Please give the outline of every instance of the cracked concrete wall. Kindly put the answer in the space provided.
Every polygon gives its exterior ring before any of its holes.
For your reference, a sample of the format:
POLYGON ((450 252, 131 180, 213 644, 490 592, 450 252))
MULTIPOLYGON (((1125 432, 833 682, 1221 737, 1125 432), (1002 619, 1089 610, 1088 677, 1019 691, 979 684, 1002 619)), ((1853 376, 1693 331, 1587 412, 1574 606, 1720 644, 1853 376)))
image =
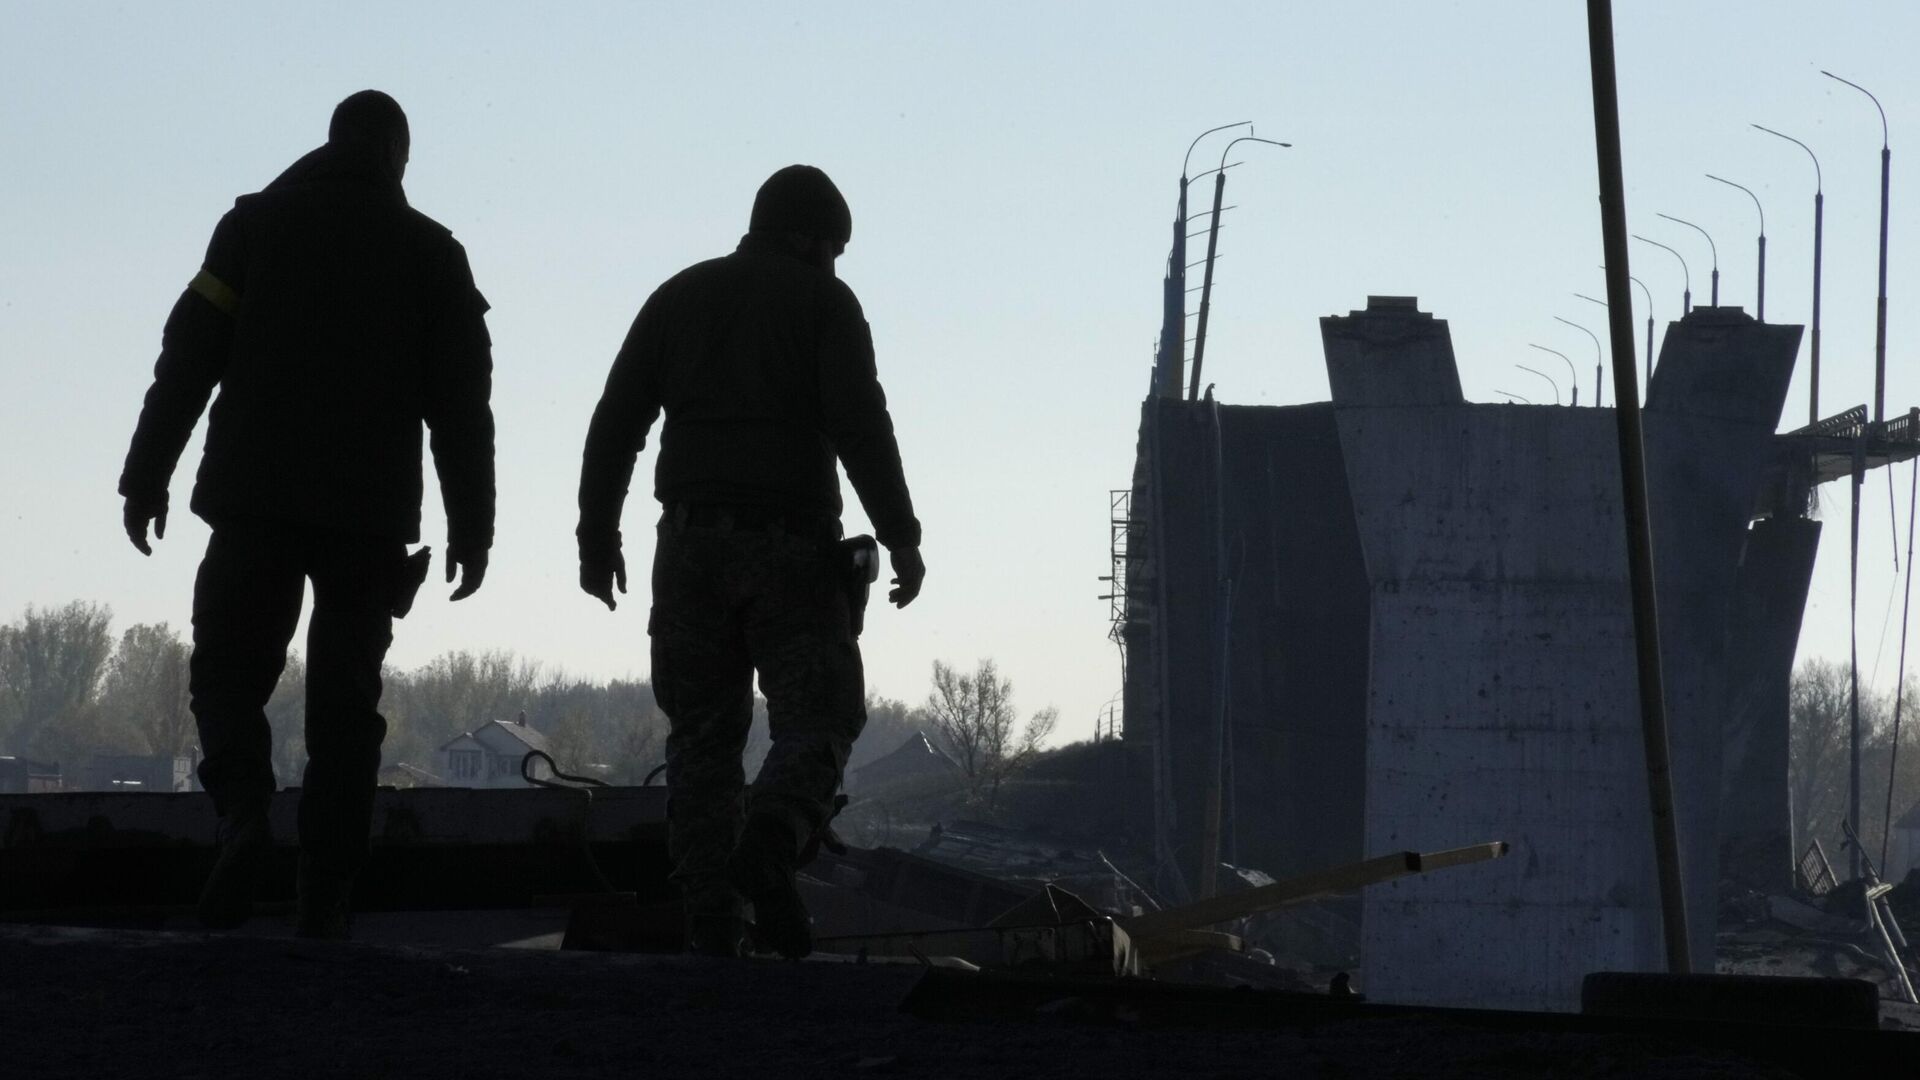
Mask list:
MULTIPOLYGON (((1592 970, 1657 970, 1664 966, 1648 814, 1613 413, 1607 410, 1433 403, 1367 396, 1352 404, 1336 395, 1341 441, 1372 594, 1366 737, 1366 848, 1431 850, 1502 838, 1515 845, 1509 860, 1369 888, 1362 907, 1367 992, 1376 999, 1509 1008, 1576 1009, 1581 976, 1592 970)), ((1785 394, 1799 328, 1758 325, 1736 311, 1703 309, 1668 333, 1645 420, 1676 796, 1696 968, 1711 970, 1717 874, 1728 614, 1766 446, 1785 394)), ((1374 364, 1398 347, 1436 355, 1446 324, 1392 308, 1324 321, 1329 369, 1374 364)), ((1335 388, 1369 383, 1333 377, 1335 388)))

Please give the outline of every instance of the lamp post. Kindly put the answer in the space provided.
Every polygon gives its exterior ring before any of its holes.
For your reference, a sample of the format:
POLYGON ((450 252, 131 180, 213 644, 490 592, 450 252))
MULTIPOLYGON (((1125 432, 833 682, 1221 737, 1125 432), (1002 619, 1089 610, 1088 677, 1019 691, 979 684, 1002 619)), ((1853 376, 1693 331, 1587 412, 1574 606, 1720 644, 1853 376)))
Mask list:
POLYGON ((1244 135, 1230 141, 1223 150, 1220 167, 1215 171, 1215 185, 1212 220, 1209 229, 1207 253, 1203 275, 1202 297, 1198 315, 1194 353, 1189 385, 1189 399, 1197 399, 1198 396, 1210 309, 1210 297, 1217 247, 1217 242, 1226 175, 1226 159, 1233 146, 1246 140, 1281 147, 1290 147, 1290 143, 1244 135))
POLYGON ((1581 325, 1559 316, 1555 316, 1555 320, 1580 330, 1592 339, 1596 348, 1596 376, 1595 407, 1599 407, 1602 402, 1602 390, 1604 374, 1604 352, 1597 336, 1590 330, 1581 325))
POLYGON ((1577 373, 1570 358, 1564 352, 1541 345, 1529 343, 1529 347, 1558 356, 1567 364, 1570 376, 1571 398, 1571 406, 1578 407, 1578 392, 1577 373))
POLYGON ((1164 288, 1162 329, 1156 359, 1155 394, 1178 399, 1182 393, 1185 363, 1185 301, 1188 291, 1185 285, 1187 265, 1186 252, 1189 219, 1188 200, 1191 156, 1200 141, 1215 133, 1243 126, 1252 126, 1250 121, 1222 125, 1207 129, 1193 139, 1184 157, 1179 181, 1177 210, 1164 288))
POLYGON ((1764 299, 1766 272, 1766 238, 1764 220, 1764 210, 1756 195, 1746 187, 1712 174, 1706 174, 1708 178, 1745 192, 1752 200, 1759 214, 1760 225, 1758 239, 1756 319, 1764 323, 1764 299))
POLYGON ((1688 226, 1701 234, 1709 243, 1712 262, 1710 301, 1711 306, 1718 307, 1718 291, 1719 273, 1717 261, 1717 247, 1709 233, 1697 224, 1663 213, 1658 213, 1656 216, 1688 226))
POLYGON ((1871 100, 1879 113, 1883 130, 1883 145, 1881 153, 1881 194, 1879 232, 1875 394, 1874 422, 1879 425, 1885 421, 1884 411, 1886 356, 1887 278, 1890 171, 1890 150, 1885 113, 1876 97, 1865 88, 1823 69, 1821 74, 1862 92, 1871 100))
POLYGON ((1683 317, 1691 312, 1690 274, 1687 264, 1684 258, 1676 249, 1664 244, 1636 234, 1632 234, 1632 239, 1647 243, 1667 251, 1680 261, 1683 271, 1683 280, 1685 284, 1683 294, 1683 317))
POLYGON ((1655 321, 1650 289, 1638 277, 1630 276, 1629 281, 1639 287, 1644 297, 1647 309, 1646 328, 1647 341, 1645 362, 1646 379, 1649 393, 1654 364, 1654 341, 1655 321))
POLYGON ((1816 188, 1814 204, 1813 282, 1811 324, 1811 360, 1809 398, 1809 424, 1817 423, 1820 418, 1819 404, 1821 321, 1821 259, 1823 232, 1823 183, 1820 165, 1816 156, 1808 146, 1799 140, 1762 125, 1753 124, 1756 129, 1795 144, 1807 153, 1812 160, 1816 171, 1816 188))
MULTIPOLYGON (((1879 285, 1877 301, 1874 423, 1877 427, 1884 422, 1884 403, 1887 305, 1886 282, 1890 172, 1890 147, 1884 110, 1874 95, 1863 87, 1823 69, 1821 74, 1862 92, 1874 103, 1882 124, 1880 233, 1879 238, 1879 285)), ((1849 819, 1856 839, 1860 828, 1862 731, 1859 705, 1857 655, 1850 666, 1852 685, 1850 693, 1851 763, 1849 819)), ((1859 524, 1859 503, 1863 470, 1856 450, 1853 480, 1853 539, 1857 551, 1859 524)), ((1860 877, 1862 858, 1857 841, 1852 848, 1852 868, 1854 877, 1860 877)), ((1857 601, 1857 557, 1853 568, 1854 592, 1857 601)))
POLYGON ((1529 366, 1520 364, 1514 365, 1521 370, 1534 374, 1546 380, 1553 388, 1555 395, 1555 404, 1560 405, 1560 395, 1557 383, 1543 372, 1529 366))
MULTIPOLYGON (((1639 287, 1644 298, 1647 312, 1646 325, 1646 355, 1645 362, 1646 378, 1649 388, 1652 375, 1654 354, 1654 334, 1655 322, 1650 290, 1638 277, 1629 275, 1629 282, 1639 287)), ((1576 294, 1597 303, 1605 303, 1581 294, 1576 294)), ((1600 269, 1606 270, 1603 264, 1600 269)))

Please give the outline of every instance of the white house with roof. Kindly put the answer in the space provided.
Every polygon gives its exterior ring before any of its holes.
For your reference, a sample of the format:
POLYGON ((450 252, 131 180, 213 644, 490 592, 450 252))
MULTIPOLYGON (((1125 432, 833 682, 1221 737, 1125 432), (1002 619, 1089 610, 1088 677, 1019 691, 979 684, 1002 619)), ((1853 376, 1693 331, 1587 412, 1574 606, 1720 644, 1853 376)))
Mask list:
POLYGON ((847 772, 846 790, 865 793, 899 782, 936 776, 956 776, 963 770, 960 764, 932 742, 924 732, 916 731, 894 751, 847 772))
MULTIPOLYGON (((461 734, 439 747, 435 754, 436 773, 448 786, 498 788, 527 786, 521 770, 521 762, 529 751, 551 752, 547 737, 527 724, 525 713, 521 712, 512 722, 492 721, 474 731, 461 734)), ((546 760, 535 760, 531 772, 536 777, 550 777, 553 771, 546 760)))

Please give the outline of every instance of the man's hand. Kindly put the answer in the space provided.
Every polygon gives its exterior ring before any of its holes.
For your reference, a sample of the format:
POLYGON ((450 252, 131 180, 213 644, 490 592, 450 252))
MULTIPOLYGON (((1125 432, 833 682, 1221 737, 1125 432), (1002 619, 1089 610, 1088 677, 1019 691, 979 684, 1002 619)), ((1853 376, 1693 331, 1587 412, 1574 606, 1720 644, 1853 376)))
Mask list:
POLYGON ((152 552, 147 537, 148 524, 152 521, 155 539, 164 539, 168 509, 163 505, 157 507, 129 496, 125 501, 123 509, 123 526, 133 546, 144 555, 150 556, 152 552))
POLYGON ((621 594, 627 593, 627 575, 622 553, 616 548, 606 555, 582 553, 579 582, 583 591, 606 604, 610 611, 618 608, 613 594, 616 585, 621 594))
POLYGON ((892 580, 894 587, 888 594, 889 601, 899 608, 904 608, 919 594, 926 571, 924 563, 917 547, 890 550, 890 560, 895 576, 892 580))
POLYGON ((446 582, 453 583, 457 567, 461 584, 449 598, 453 601, 459 601, 472 595, 479 590, 485 578, 490 555, 487 550, 470 551, 458 545, 449 543, 446 572, 446 582))

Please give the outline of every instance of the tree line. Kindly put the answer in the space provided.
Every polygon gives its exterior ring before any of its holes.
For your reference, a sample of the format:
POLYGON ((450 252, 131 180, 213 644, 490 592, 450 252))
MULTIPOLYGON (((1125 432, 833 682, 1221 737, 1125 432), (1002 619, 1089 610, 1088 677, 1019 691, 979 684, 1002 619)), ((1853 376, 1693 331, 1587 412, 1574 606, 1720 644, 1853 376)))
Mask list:
MULTIPOLYGON (((0 628, 0 752, 60 765, 70 775, 96 754, 189 755, 198 743, 188 692, 190 644, 170 623, 136 624, 115 634, 110 608, 77 600, 62 607, 33 608, 0 628)), ((380 709, 388 721, 383 782, 403 783, 431 776, 438 747, 494 720, 512 721, 523 714, 529 726, 544 733, 562 770, 589 773, 619 784, 639 784, 664 758, 667 725, 647 680, 587 680, 507 650, 447 652, 412 670, 386 669, 380 709)), ((969 794, 989 802, 1007 778, 1031 761, 1054 726, 1054 710, 1041 710, 1022 724, 1012 705, 1012 685, 988 659, 967 674, 936 660, 929 697, 921 705, 869 694, 867 728, 854 748, 850 769, 892 752, 919 730, 956 759, 969 794)), ((283 785, 297 783, 305 764, 305 665, 293 652, 267 706, 276 774, 283 785)), ((750 776, 767 748, 765 703, 756 697, 754 725, 746 757, 750 776)))
MULTIPOLYGON (((135 624, 115 633, 109 607, 78 600, 60 607, 32 608, 0 629, 0 752, 61 765, 70 774, 97 753, 191 755, 197 742, 188 693, 189 643, 169 623, 135 624)), ((664 758, 666 724, 646 680, 585 680, 509 651, 453 651, 411 671, 387 670, 381 708, 390 723, 383 761, 431 773, 437 747, 492 720, 511 721, 524 712, 529 725, 545 734, 564 770, 590 770, 616 783, 637 784, 664 758)), ((853 768, 891 752, 920 730, 959 764, 959 782, 972 802, 991 809, 1004 783, 1038 756, 1058 717, 1048 708, 1023 718, 1013 705, 1013 684, 986 658, 968 672, 935 660, 928 696, 919 704, 870 695, 867 728, 848 764, 853 768)), ((1814 658, 1798 667, 1791 682, 1789 775, 1794 839, 1801 852, 1814 837, 1837 862, 1846 850, 1840 824, 1846 814, 1849 784, 1850 680, 1845 665, 1814 658)), ((1920 680, 1913 680, 1904 696, 1900 750, 1895 761, 1892 693, 1861 692, 1863 813, 1860 831, 1868 853, 1877 859, 1885 831, 1891 765, 1894 822, 1920 802, 1920 745, 1913 738, 1920 680)), ((304 766, 304 663, 292 653, 266 709, 273 734, 274 765, 282 783, 296 783, 304 766)), ((766 747, 764 703, 759 701, 747 767, 755 768, 766 747)))
MULTIPOLYGON (((1796 858, 1817 838, 1838 871, 1845 876, 1847 847, 1841 823, 1847 816, 1850 786, 1851 728, 1851 678, 1846 664, 1811 658, 1795 670, 1790 693, 1789 776, 1796 858)), ((1920 706, 1920 679, 1909 679, 1899 701, 1901 716, 1897 755, 1894 737, 1895 695, 1860 687, 1862 797, 1860 834, 1866 854, 1878 865, 1890 815, 1893 826, 1920 801, 1920 740, 1916 740, 1916 708, 1920 706)))

